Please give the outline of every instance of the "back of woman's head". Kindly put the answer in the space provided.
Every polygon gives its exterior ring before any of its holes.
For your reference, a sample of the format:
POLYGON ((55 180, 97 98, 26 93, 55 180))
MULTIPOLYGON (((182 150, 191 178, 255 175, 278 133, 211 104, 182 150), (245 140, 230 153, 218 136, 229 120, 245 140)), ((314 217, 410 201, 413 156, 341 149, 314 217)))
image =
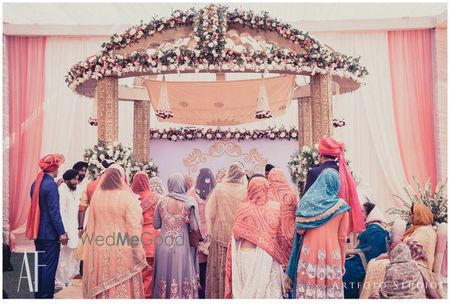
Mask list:
POLYGON ((150 192, 151 190, 147 174, 144 172, 139 172, 134 175, 132 182, 131 188, 133 192, 138 194, 146 191, 150 192))
POLYGON ((248 186, 247 197, 250 202, 257 205, 262 205, 268 202, 268 197, 269 183, 265 177, 255 177, 250 181, 248 186))
POLYGON ((261 177, 267 179, 265 175, 259 173, 253 174, 249 179, 249 185, 250 183, 253 179, 257 177, 261 177))
POLYGON ((169 178, 167 184, 169 193, 174 192, 172 193, 185 194, 186 192, 185 177, 180 173, 173 173, 169 178))
POLYGON ((114 168, 110 168, 104 173, 102 181, 100 187, 103 190, 119 190, 123 189, 124 185, 124 177, 120 171, 120 170, 114 168))
POLYGON ((198 176, 197 176, 195 188, 199 191, 199 196, 204 200, 206 199, 211 192, 215 187, 217 183, 215 178, 212 172, 209 168, 201 168, 199 172, 198 176))
POLYGON ((229 182, 242 182, 242 178, 245 174, 245 170, 243 165, 239 162, 234 162, 236 163, 232 163, 229 168, 227 173, 227 177, 226 181, 229 182))

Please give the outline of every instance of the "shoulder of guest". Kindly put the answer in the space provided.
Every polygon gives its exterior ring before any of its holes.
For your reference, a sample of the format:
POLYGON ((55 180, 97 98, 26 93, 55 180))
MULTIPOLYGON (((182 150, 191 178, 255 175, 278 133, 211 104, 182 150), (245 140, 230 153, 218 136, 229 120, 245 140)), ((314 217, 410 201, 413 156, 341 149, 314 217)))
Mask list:
POLYGON ((308 174, 318 175, 325 167, 321 167, 324 165, 319 165, 315 167, 312 167, 308 172, 308 174))
POLYGON ((53 184, 57 185, 56 184, 56 182, 54 178, 48 174, 44 174, 44 176, 42 180, 41 187, 42 185, 47 186, 49 186, 53 184))

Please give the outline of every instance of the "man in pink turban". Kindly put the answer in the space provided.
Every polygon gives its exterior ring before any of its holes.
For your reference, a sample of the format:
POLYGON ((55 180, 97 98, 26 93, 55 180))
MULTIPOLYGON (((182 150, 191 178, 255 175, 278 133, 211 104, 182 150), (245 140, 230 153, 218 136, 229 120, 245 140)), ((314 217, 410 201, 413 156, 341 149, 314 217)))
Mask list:
POLYGON ((68 241, 68 237, 61 218, 58 187, 54 180, 58 175, 59 166, 64 162, 64 156, 57 154, 51 154, 42 158, 39 163, 40 171, 32 185, 30 190, 31 200, 31 205, 28 216, 26 228, 26 238, 34 241, 36 250, 38 253, 37 282, 38 290, 34 293, 35 298, 53 298, 55 283, 55 276, 59 258, 61 245, 66 245, 68 241))
POLYGON ((355 181, 348 168, 346 160, 344 155, 345 147, 343 143, 339 142, 332 138, 325 136, 323 136, 319 143, 319 160, 322 165, 311 169, 308 173, 305 189, 305 193, 318 177, 321 171, 327 168, 332 168, 339 171, 340 179, 340 184, 339 197, 343 198, 351 207, 350 216, 350 232, 360 232, 364 230, 364 220, 363 220, 361 208, 356 189, 355 181), (336 164, 336 158, 339 162, 339 165, 336 164))

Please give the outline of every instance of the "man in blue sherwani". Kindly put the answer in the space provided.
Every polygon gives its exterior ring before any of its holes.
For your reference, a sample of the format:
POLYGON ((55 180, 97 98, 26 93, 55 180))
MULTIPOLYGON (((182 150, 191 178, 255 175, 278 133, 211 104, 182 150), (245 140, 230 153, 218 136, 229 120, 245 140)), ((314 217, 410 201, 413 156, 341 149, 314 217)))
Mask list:
POLYGON ((53 298, 55 285, 55 276, 58 263, 61 244, 66 246, 68 239, 62 221, 60 212, 58 186, 53 179, 57 177, 59 167, 64 161, 63 155, 53 154, 45 156, 41 159, 39 165, 41 169, 36 179, 31 186, 31 205, 27 221, 26 238, 34 240, 36 250, 38 253, 38 275, 37 290, 35 290, 35 298, 53 298))
POLYGON ((339 167, 336 162, 336 157, 334 156, 323 155, 319 153, 319 166, 314 167, 309 170, 307 174, 306 182, 304 192, 302 193, 306 193, 308 190, 317 179, 320 174, 323 170, 327 168, 331 168, 336 170, 339 171, 339 167))

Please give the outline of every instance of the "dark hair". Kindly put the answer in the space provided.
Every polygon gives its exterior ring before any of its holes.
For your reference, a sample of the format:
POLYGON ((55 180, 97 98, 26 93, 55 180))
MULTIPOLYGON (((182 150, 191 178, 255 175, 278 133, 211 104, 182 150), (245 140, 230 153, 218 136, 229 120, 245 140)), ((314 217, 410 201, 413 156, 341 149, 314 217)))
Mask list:
POLYGON ((414 202, 411 206, 411 214, 415 213, 414 212, 414 202))
POLYGON ((363 204, 363 208, 365 209, 367 215, 371 213, 370 212, 374 209, 375 205, 376 204, 374 204, 369 201, 363 204))
POLYGON ((208 168, 201 168, 195 184, 195 188, 200 192, 198 194, 204 201, 216 186, 217 183, 214 175, 210 169, 208 168), (208 182, 206 181, 209 180, 208 182))
POLYGON ((266 179, 266 176, 262 174, 259 173, 255 173, 257 174, 253 174, 249 179, 249 183, 253 178, 258 177, 262 177, 266 179))
POLYGON ((266 164, 265 168, 265 172, 267 172, 267 173, 271 171, 274 167, 272 164, 266 164))
POLYGON ((322 154, 321 156, 328 159, 336 159, 337 157, 336 156, 324 155, 322 154))
POLYGON ((105 169, 108 169, 111 165, 115 163, 114 161, 105 159, 105 160, 102 161, 101 164, 105 169))

